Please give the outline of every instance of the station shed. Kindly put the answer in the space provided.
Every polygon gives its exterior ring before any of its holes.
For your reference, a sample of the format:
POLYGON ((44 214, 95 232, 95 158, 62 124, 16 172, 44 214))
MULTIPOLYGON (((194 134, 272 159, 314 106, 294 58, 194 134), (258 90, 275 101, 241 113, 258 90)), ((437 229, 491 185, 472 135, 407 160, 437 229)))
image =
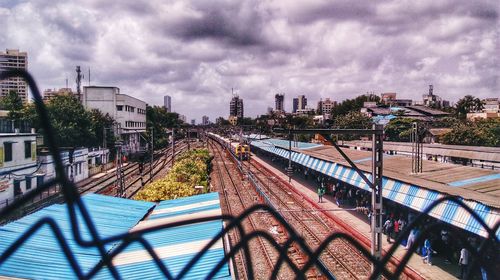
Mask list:
MULTIPOLYGON (((426 162, 422 173, 412 175, 411 168, 411 158, 405 156, 384 154, 383 171, 383 198, 418 212, 425 212, 429 205, 440 198, 449 195, 456 197, 478 214, 491 229, 500 219, 500 172, 495 170, 489 170, 438 162, 426 162)), ((369 187, 334 147, 317 144, 300 142, 292 142, 291 157, 292 162, 308 169, 315 171, 366 191, 371 192, 369 187)), ((428 214, 432 217, 485 238, 489 237, 487 232, 473 216, 457 204, 451 201, 446 201, 431 210, 428 214)), ((254 141, 250 143, 253 148, 267 152, 286 160, 290 158, 289 141, 280 139, 268 139, 264 141, 254 141)), ((342 148, 343 152, 353 161, 369 180, 371 180, 371 152, 342 148)), ((496 233, 496 237, 500 239, 500 228, 496 233)))

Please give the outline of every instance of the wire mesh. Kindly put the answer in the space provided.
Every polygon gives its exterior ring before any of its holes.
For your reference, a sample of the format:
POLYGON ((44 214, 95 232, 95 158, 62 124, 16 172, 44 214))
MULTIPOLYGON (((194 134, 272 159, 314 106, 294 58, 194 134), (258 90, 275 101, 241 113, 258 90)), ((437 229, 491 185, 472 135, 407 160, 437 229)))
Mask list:
MULTIPOLYGON (((42 218, 36 222, 14 242, 5 249, 0 257, 0 267, 32 236, 46 224, 52 231, 76 277, 82 279, 92 278, 106 268, 114 279, 123 279, 113 263, 113 259, 133 243, 138 243, 147 251, 158 268, 166 279, 182 279, 216 242, 223 239, 229 231, 241 229, 241 225, 252 213, 266 211, 282 224, 289 238, 282 246, 276 242, 273 236, 264 231, 240 232, 242 236, 239 242, 233 246, 209 273, 207 279, 213 278, 222 267, 226 263, 241 250, 249 251, 249 241, 258 238, 263 238, 280 254, 271 277, 275 277, 282 266, 286 265, 290 267, 298 279, 305 279, 307 271, 314 266, 319 267, 326 276, 330 274, 325 267, 320 265, 319 257, 329 244, 338 239, 345 240, 362 253, 374 266, 370 279, 376 279, 382 276, 389 279, 394 279, 400 277, 411 256, 417 249, 417 244, 422 243, 427 234, 441 226, 437 223, 426 225, 425 220, 430 211, 446 201, 452 201, 470 214, 488 234, 488 238, 483 240, 478 248, 474 248, 464 237, 460 240, 469 251, 472 257, 469 273, 479 266, 483 268, 491 275, 495 275, 495 266, 498 261, 498 254, 494 254, 494 258, 488 260, 486 252, 493 247, 493 252, 498 253, 499 245, 496 235, 500 222, 497 222, 493 228, 488 227, 484 220, 458 198, 449 196, 436 200, 410 224, 406 228, 381 259, 375 259, 360 242, 348 234, 340 232, 333 233, 324 240, 316 250, 311 249, 304 240, 280 214, 268 205, 256 205, 246 210, 239 216, 224 215, 193 219, 160 225, 101 239, 99 232, 91 218, 74 183, 70 181, 65 173, 56 138, 40 93, 32 76, 24 70, 13 70, 0 73, 0 80, 12 77, 21 77, 26 80, 33 95, 36 108, 46 140, 46 144, 54 160, 56 177, 28 193, 20 199, 0 210, 0 215, 2 219, 18 210, 37 196, 57 184, 61 186, 61 191, 67 206, 73 238, 79 246, 97 249, 102 260, 87 272, 83 271, 56 221, 51 218, 42 218), (222 219, 228 222, 225 228, 198 252, 180 272, 174 275, 160 258, 150 243, 144 238, 145 234, 172 227, 222 219), (393 254, 412 228, 420 226, 422 230, 416 241, 410 247, 394 271, 389 271, 387 267, 393 254), (292 243, 297 244, 308 257, 308 261, 299 268, 288 255, 287 249, 292 243), (83 218, 84 225, 90 233, 91 240, 84 240, 77 218, 78 210, 83 218), (108 251, 105 245, 120 242, 113 250, 108 251)), ((254 271, 250 269, 246 278, 255 279, 254 271)), ((336 271, 330 271, 334 276, 336 271)))

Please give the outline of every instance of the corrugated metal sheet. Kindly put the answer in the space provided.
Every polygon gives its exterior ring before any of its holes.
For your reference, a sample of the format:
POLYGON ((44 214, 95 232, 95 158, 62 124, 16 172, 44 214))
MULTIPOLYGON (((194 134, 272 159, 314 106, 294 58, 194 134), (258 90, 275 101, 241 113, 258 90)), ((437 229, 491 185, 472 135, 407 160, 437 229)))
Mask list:
MULTIPOLYGON (((169 228, 145 234, 145 238, 152 246, 164 264, 175 277, 199 251, 224 228, 221 220, 207 222, 169 228)), ((149 223, 159 221, 168 217, 183 216, 190 214, 206 212, 214 209, 220 211, 220 205, 218 193, 211 193, 184 198, 160 202, 148 218, 135 228, 142 228, 149 223)), ((114 263, 122 277, 126 279, 162 279, 163 275, 149 255, 139 243, 129 245, 123 252, 118 255, 114 263)), ((204 279, 224 257, 224 250, 220 239, 189 271, 183 279, 204 279)), ((216 279, 231 279, 228 263, 216 274, 216 279)), ((108 271, 102 271, 96 278, 108 278, 108 271)))
MULTIPOLYGON (((101 237, 108 237, 146 226, 150 223, 166 222, 170 219, 205 213, 220 213, 220 204, 217 192, 191 197, 161 202, 154 210, 148 219, 137 224, 154 207, 154 203, 137 201, 92 194, 84 196, 83 200, 101 237)), ((0 267, 0 276, 35 279, 75 279, 76 275, 73 271, 52 231, 46 224, 32 237, 27 241, 4 263, 0 267)), ((222 230, 223 225, 221 220, 213 221, 171 228, 148 233, 143 236, 152 246, 172 274, 177 275, 200 250, 222 230)), ((18 237, 42 217, 52 217, 61 229, 68 244, 85 274, 101 260, 98 250, 94 248, 82 248, 74 241, 66 205, 53 205, 0 228, 0 252, 4 252, 18 237)), ((150 256, 139 243, 132 243, 112 261, 123 279, 162 279, 163 275, 150 256)), ((222 242, 220 239, 189 271, 184 279, 204 279, 225 256, 222 242)), ((231 279, 227 263, 216 275, 216 279, 231 279)), ((89 241, 90 235, 78 212, 79 225, 83 237, 89 241)), ((95 279, 112 279, 109 269, 104 268, 96 275, 95 279)), ((116 244, 110 244, 106 247, 110 252, 116 244)))
MULTIPOLYGON (((384 176, 383 183, 383 197, 420 212, 426 211, 427 207, 434 201, 446 195, 446 194, 438 191, 429 189, 424 185, 412 184, 398 180, 390 176, 384 176)), ((327 160, 314 157, 310 155, 305 151, 292 150, 292 161, 339 180, 367 191, 372 191, 368 186, 352 168, 340 163, 332 162, 336 159, 327 160)), ((453 225, 484 237, 487 237, 487 233, 471 215, 462 209, 455 202, 444 202, 430 211, 429 215, 453 225)), ((500 219, 500 214, 497 209, 488 206, 476 201, 465 200, 467 198, 460 198, 463 202, 476 212, 491 229, 500 219)), ((253 141, 251 145, 287 159, 289 151, 275 146, 270 146, 264 141, 253 141)), ((371 173, 367 172, 363 172, 369 180, 371 178, 371 173)), ((500 238, 500 228, 496 233, 496 237, 500 238)))
MULTIPOLYGON (((7 261, 0 266, 0 275, 23 278, 38 279, 71 279, 76 277, 51 229, 45 224, 13 254, 7 261)), ((140 221, 154 205, 153 203, 130 200, 93 194, 89 194, 82 198, 98 231, 100 237, 108 237, 126 232, 140 221)), ((36 222, 42 218, 49 217, 55 220, 83 272, 87 272, 101 260, 98 250, 94 248, 85 248, 80 246, 74 241, 66 204, 50 206, 0 228, 0 253, 4 251, 36 222)), ((90 240, 90 234, 78 210, 77 212, 80 231, 84 239, 90 240)), ((114 244, 108 244, 107 249, 111 249, 114 244)))

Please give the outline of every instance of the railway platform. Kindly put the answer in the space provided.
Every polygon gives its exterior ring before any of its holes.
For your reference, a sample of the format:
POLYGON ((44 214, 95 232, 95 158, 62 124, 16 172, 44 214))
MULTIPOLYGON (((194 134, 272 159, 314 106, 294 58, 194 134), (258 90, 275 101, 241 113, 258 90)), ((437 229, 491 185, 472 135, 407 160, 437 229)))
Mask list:
MULTIPOLYGON (((352 211, 351 208, 345 208, 337 206, 334 198, 330 195, 323 196, 323 203, 317 203, 318 197, 316 191, 316 186, 314 180, 306 180, 300 175, 295 174, 292 178, 290 185, 306 199, 311 201, 320 208, 324 210, 347 225, 355 232, 368 240, 371 240, 371 235, 369 222, 367 216, 356 211, 352 211)), ((443 258, 437 256, 433 258, 432 265, 424 264, 420 255, 413 254, 407 265, 420 276, 425 279, 438 279, 442 280, 451 279, 456 279, 459 274, 459 269, 458 264, 452 263, 445 263, 443 258)), ((266 158, 262 158, 252 154, 251 160, 255 161, 273 173, 283 181, 288 182, 288 176, 282 166, 266 158)), ((393 256, 398 260, 402 258, 406 252, 405 247, 400 245, 393 256)), ((387 243, 384 238, 383 243, 383 249, 388 250, 392 244, 387 243)))

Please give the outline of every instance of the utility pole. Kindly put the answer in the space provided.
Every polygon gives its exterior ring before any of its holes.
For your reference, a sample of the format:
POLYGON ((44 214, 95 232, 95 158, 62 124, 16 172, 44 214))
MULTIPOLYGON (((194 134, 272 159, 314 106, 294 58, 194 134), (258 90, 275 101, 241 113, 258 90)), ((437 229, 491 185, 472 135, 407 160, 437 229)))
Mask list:
POLYGON ((172 167, 174 166, 175 152, 175 130, 176 129, 172 128, 172 167))
POLYGON ((152 182, 153 176, 153 166, 154 148, 154 129, 152 126, 151 131, 151 150, 150 167, 150 182, 152 182))
POLYGON ((287 171, 289 179, 289 183, 291 183, 291 177, 293 172, 292 167, 292 163, 291 159, 292 149, 291 150, 292 144, 291 146, 292 139, 290 129, 288 134, 289 144, 289 158, 288 167, 287 171))
POLYGON ((122 168, 122 144, 124 144, 120 141, 115 142, 116 150, 116 189, 117 191, 116 196, 119 197, 123 197, 124 193, 124 176, 122 168))
MULTIPOLYGON (((382 190, 383 156, 383 134, 372 133, 372 175, 371 182, 374 187, 372 190, 372 208, 371 225, 372 233, 371 254, 378 260, 380 260, 382 251, 382 190)), ((382 130, 383 126, 374 124, 373 126, 373 130, 382 130)), ((372 264, 372 272, 375 268, 372 264)))

